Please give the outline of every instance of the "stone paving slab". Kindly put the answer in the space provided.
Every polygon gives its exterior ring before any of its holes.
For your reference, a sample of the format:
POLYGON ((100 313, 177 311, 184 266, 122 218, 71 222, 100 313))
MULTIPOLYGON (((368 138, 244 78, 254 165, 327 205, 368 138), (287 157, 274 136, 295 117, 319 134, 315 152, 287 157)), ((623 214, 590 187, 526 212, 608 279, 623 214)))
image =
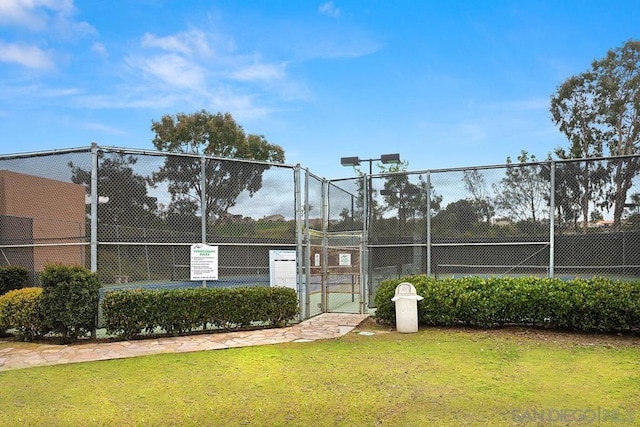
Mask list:
POLYGON ((223 333, 205 334, 177 337, 167 337, 143 340, 111 342, 95 342, 86 344, 60 345, 25 343, 0 340, 0 371, 42 366, 114 359, 166 353, 175 353, 214 350, 260 345, 266 345, 290 342, 307 342, 316 340, 337 338, 348 333, 369 316, 365 314, 325 313, 288 327, 223 333))

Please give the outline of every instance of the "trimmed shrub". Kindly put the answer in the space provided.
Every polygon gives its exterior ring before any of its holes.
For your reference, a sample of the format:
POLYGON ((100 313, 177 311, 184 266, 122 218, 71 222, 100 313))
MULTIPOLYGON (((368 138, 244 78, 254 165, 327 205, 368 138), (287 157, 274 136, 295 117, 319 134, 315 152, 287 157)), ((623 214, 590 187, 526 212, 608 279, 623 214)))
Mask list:
POLYGON ((255 323, 283 324, 295 318, 298 312, 297 294, 293 289, 253 287, 248 288, 214 289, 204 288, 173 290, 128 290, 107 292, 102 302, 102 306, 107 332, 119 336, 124 339, 132 339, 145 332, 149 333, 161 331, 171 335, 187 333, 198 328, 208 329, 210 327, 226 329, 247 327, 255 323))
POLYGON ((381 321, 395 323, 395 306, 391 301, 396 286, 403 281, 413 283, 417 291, 424 299, 418 302, 418 319, 424 325, 467 325, 479 327, 489 327, 506 324, 560 328, 574 330, 611 332, 640 330, 640 283, 616 281, 600 278, 585 280, 578 279, 567 281, 555 279, 527 277, 521 278, 491 278, 469 277, 458 279, 436 280, 420 275, 402 279, 383 282, 380 286, 375 300, 377 305, 376 316, 381 321))
POLYGON ((0 267, 0 295, 4 294, 12 290, 22 288, 26 286, 28 278, 28 272, 25 268, 17 266, 6 266, 4 267, 0 267))
POLYGON ((152 296, 150 292, 138 289, 134 290, 107 292, 101 304, 105 321, 106 330, 110 333, 117 333, 122 339, 131 339, 141 334, 152 321, 149 321, 150 317, 147 313, 151 311, 152 303, 152 296))
POLYGON ((30 287, 10 291, 0 297, 0 329, 5 330, 12 329, 16 337, 25 341, 30 341, 40 337, 48 332, 41 311, 41 302, 42 288, 30 287))
POLYGON ((264 311, 261 317, 269 322, 274 326, 286 324, 288 321, 293 319, 298 313, 298 299, 296 291, 290 288, 281 288, 275 287, 273 288, 268 288, 261 304, 264 311))
POLYGON ((63 341, 73 341, 85 335, 95 329, 98 310, 100 282, 96 274, 81 266, 70 266, 58 264, 54 265, 46 265, 40 277, 43 288, 42 299, 42 311, 46 325, 54 332, 62 336, 63 341))

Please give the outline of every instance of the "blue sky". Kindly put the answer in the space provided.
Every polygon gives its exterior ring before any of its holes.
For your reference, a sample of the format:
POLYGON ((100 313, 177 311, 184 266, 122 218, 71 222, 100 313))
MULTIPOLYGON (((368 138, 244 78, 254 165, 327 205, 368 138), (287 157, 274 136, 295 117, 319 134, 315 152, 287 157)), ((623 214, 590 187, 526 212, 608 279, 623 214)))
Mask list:
POLYGON ((550 120, 549 97, 566 78, 588 69, 591 62, 629 39, 640 39, 640 1, 408 1, 342 0, 326 1, 81 0, 1 0, 0 5, 0 154, 88 146, 93 140, 105 146, 153 149, 151 123, 165 114, 199 111, 230 112, 248 133, 263 134, 269 142, 283 146, 288 164, 299 163, 318 175, 335 178, 354 174, 338 164, 341 156, 377 157, 385 153, 399 152, 413 170, 505 163, 507 155, 515 158, 523 148, 539 158, 567 142, 550 120))

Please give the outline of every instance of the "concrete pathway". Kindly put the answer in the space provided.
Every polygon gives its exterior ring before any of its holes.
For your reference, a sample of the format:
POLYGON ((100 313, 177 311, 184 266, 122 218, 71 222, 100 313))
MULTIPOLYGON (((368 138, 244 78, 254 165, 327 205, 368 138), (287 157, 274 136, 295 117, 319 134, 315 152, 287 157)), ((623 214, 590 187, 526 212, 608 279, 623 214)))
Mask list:
POLYGON ((248 346, 273 344, 289 342, 306 342, 315 340, 336 338, 347 334, 370 315, 335 313, 325 313, 289 327, 224 333, 205 334, 177 337, 167 337, 143 340, 65 345, 57 345, 26 343, 0 340, 0 371, 41 366, 123 358, 164 353, 174 353, 224 349, 248 346))

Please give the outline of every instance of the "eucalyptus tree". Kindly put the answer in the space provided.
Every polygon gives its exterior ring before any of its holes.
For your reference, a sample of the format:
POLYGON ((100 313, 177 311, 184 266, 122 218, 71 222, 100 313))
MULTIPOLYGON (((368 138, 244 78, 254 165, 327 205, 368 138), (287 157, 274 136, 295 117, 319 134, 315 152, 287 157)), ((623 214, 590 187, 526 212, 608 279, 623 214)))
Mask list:
POLYGON ((477 219, 488 223, 495 214, 495 208, 487 189, 487 184, 484 175, 475 169, 470 169, 463 172, 463 181, 466 189, 471 195, 470 201, 475 211, 475 215, 477 219))
POLYGON ((543 168, 534 155, 530 155, 523 149, 517 158, 519 164, 513 163, 510 157, 507 158, 507 165, 504 177, 497 183, 493 183, 493 190, 496 195, 494 201, 496 208, 512 219, 518 221, 540 221, 548 209, 548 195, 550 191, 549 181, 544 176, 542 172, 543 168))
POLYGON ((239 195, 245 190, 251 196, 261 189, 263 173, 270 168, 269 163, 283 163, 285 158, 284 151, 280 146, 268 142, 263 135, 246 134, 244 130, 229 113, 212 114, 202 110, 191 114, 179 113, 173 115, 165 115, 158 121, 152 121, 151 129, 155 134, 153 144, 158 150, 173 153, 211 156, 216 158, 206 160, 204 181, 202 178, 200 158, 196 157, 176 156, 167 156, 164 165, 153 176, 154 183, 166 182, 172 198, 172 206, 194 206, 184 200, 197 201, 200 206, 207 206, 203 213, 214 225, 219 219, 223 218, 230 208, 234 206, 239 195), (258 160, 262 162, 232 162, 224 159, 239 159, 258 160), (201 200, 202 196, 202 182, 205 188, 205 200, 201 200))
MULTIPOLYGON (((569 150, 559 149, 555 153, 564 158, 582 158, 597 157, 607 154, 611 156, 627 156, 640 154, 640 41, 628 40, 623 46, 610 50, 604 58, 592 62, 590 69, 566 80, 552 97, 550 109, 554 122, 569 140, 569 150)), ((606 166, 606 174, 603 164, 584 162, 580 172, 581 191, 579 195, 583 221, 583 227, 587 227, 589 201, 600 199, 599 205, 606 208, 613 207, 614 228, 619 229, 626 199, 634 178, 640 170, 640 160, 637 156, 611 160, 606 166), (604 192, 606 181, 611 183, 604 192)))

